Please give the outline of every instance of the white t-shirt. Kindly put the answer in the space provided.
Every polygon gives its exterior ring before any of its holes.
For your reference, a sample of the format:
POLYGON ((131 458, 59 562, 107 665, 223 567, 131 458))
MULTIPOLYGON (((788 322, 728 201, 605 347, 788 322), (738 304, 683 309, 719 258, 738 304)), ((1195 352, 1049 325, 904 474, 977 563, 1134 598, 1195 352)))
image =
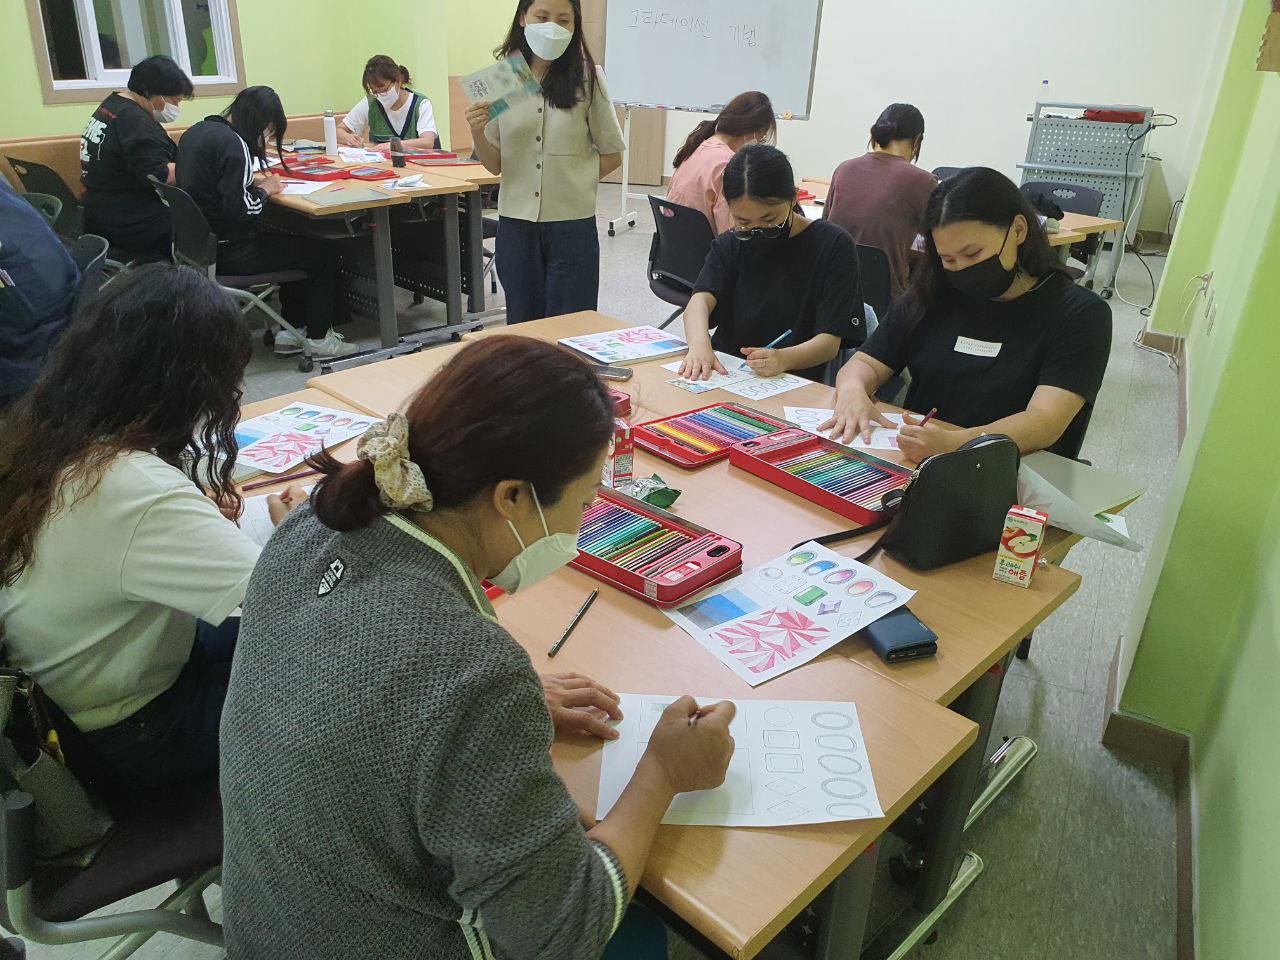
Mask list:
MULTIPOLYGON (((184 473, 149 453, 133 452, 117 457, 90 495, 52 517, 37 537, 33 561, 11 587, 0 589, 0 612, 9 663, 30 673, 83 731, 105 728, 135 713, 174 683, 191 654, 197 618, 217 625, 241 604, 260 548, 223 515, 184 473)), ((62 503, 70 501, 71 491, 64 491, 62 503)))
MULTIPOLYGON (((367 98, 362 98, 344 117, 342 123, 351 133, 362 134, 368 129, 369 107, 367 98)), ((430 99, 423 96, 420 103, 417 128, 417 137, 434 136, 437 131, 430 99)), ((387 115, 394 129, 401 130, 406 121, 413 94, 409 94, 400 109, 386 109, 387 115)))

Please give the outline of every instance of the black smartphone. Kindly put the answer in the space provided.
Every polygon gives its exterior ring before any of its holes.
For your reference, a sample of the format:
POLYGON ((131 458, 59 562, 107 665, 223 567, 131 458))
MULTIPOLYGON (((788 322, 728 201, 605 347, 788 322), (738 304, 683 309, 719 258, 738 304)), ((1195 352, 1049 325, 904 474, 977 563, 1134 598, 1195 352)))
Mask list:
POLYGON ((937 635, 906 607, 902 607, 873 622, 859 633, 871 647, 887 664, 936 655, 937 649, 937 635))
POLYGON ((633 369, 623 367, 599 365, 593 365, 593 369, 600 378, 605 380, 626 382, 631 379, 634 373, 633 369))

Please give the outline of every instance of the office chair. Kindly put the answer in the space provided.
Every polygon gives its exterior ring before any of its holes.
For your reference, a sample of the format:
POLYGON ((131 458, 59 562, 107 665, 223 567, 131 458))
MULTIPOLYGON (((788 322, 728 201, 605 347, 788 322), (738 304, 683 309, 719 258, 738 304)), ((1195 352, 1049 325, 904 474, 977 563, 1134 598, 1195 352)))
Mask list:
MULTIPOLYGON (((118 938, 99 960, 122 960, 137 951, 154 933, 163 932, 191 940, 223 947, 222 927, 209 919, 202 893, 220 879, 222 855, 222 814, 217 780, 135 797, 115 811, 115 824, 92 863, 86 867, 49 866, 35 862, 37 812, 31 795, 14 789, 3 797, 3 829, 0 833, 0 868, 5 882, 5 900, 0 918, 6 929, 36 943, 64 945, 102 938, 118 938), (177 881, 177 889, 155 908, 96 917, 86 915, 169 881, 177 881)), ((18 944, 0 939, 0 956, 23 956, 18 944)))
POLYGON ((76 240, 71 251, 72 258, 80 272, 80 278, 72 304, 72 316, 78 314, 84 304, 93 299, 102 285, 103 269, 107 256, 109 245, 105 238, 92 234, 86 233, 76 240))
POLYGON ((659 299, 678 308, 658 327, 663 330, 682 314, 692 296, 694 287, 714 238, 710 223, 702 212, 650 194, 649 199, 655 225, 655 231, 647 267, 650 289, 659 299))
MULTIPOLYGON (((1021 192, 1038 210, 1041 200, 1055 204, 1064 212, 1093 217, 1099 217, 1105 198, 1101 191, 1089 187, 1061 182, 1047 181, 1029 181, 1021 185, 1021 192)), ((1070 251, 1071 255, 1087 265, 1090 259, 1097 253, 1101 243, 1101 234, 1091 234, 1085 241, 1071 246, 1070 251)), ((1068 270, 1077 281, 1085 275, 1085 271, 1069 266, 1068 270)))
POLYGON ((303 353, 297 368, 306 374, 314 369, 314 360, 306 336, 289 323, 267 302, 267 298, 278 291, 281 284, 307 279, 307 274, 301 270, 277 271, 254 275, 229 275, 217 273, 217 238, 197 204, 185 191, 150 176, 149 180, 169 210, 173 229, 173 256, 176 263, 192 267, 205 273, 241 304, 242 315, 256 308, 264 313, 268 319, 264 341, 269 345, 273 341, 272 322, 298 337, 302 343, 303 353))
POLYGON ((55 233, 66 243, 71 244, 83 233, 84 225, 83 209, 78 198, 59 174, 50 167, 32 161, 6 156, 6 160, 19 179, 26 194, 43 194, 58 199, 61 205, 53 227, 55 233))
POLYGON ((56 197, 47 194, 30 192, 25 192, 22 197, 44 217, 51 229, 56 229, 56 224, 62 209, 62 202, 56 197))
POLYGON ((932 173, 941 181, 949 178, 965 169, 960 167, 943 166, 932 169, 932 173))

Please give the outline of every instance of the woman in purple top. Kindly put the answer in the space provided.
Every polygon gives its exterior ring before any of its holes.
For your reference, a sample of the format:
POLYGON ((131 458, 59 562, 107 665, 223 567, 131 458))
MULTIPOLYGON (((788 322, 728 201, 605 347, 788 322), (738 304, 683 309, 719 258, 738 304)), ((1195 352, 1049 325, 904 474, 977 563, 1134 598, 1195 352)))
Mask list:
POLYGON ((842 163, 834 172, 823 216, 847 230, 857 243, 877 247, 887 255, 890 266, 891 294, 896 297, 906 289, 909 273, 909 258, 912 245, 920 230, 929 198, 938 180, 930 173, 915 166, 924 137, 924 118, 916 106, 896 102, 886 108, 870 130, 871 138, 867 154, 842 163))

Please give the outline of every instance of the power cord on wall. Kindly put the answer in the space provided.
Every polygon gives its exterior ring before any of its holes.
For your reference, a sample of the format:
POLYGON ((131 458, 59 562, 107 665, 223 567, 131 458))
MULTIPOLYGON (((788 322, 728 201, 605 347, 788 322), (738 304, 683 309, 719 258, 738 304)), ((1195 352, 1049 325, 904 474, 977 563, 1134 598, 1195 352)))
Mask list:
MULTIPOLYGON (((1208 273, 1194 275, 1185 283, 1179 297, 1185 297, 1186 290, 1197 281, 1201 284, 1193 297, 1183 309, 1175 332, 1173 336, 1175 341, 1185 338, 1188 314, 1199 298, 1208 288, 1212 275, 1208 273)), ((1143 342, 1143 336, 1151 331, 1146 322, 1134 336, 1133 344, 1140 349, 1164 357, 1174 371, 1180 370, 1181 360, 1177 353, 1164 351, 1143 342)), ((1142 314, 1149 317, 1149 310, 1142 314)))
POLYGON ((1141 316, 1149 317, 1156 297, 1157 285, 1150 267, 1140 253, 1128 243, 1128 195, 1129 179, 1128 175, 1133 149, 1141 142, 1156 128, 1177 126, 1178 118, 1170 114, 1156 113, 1151 116, 1145 124, 1141 124, 1143 128, 1136 136, 1132 134, 1132 128, 1140 124, 1130 124, 1126 137, 1131 142, 1126 153, 1124 184, 1123 182, 1121 216, 1126 220, 1126 226, 1121 232, 1122 253, 1116 269, 1117 279, 1125 254, 1132 252, 1139 260, 1148 274, 1151 286, 1151 295, 1147 304, 1143 305, 1129 300, 1121 294, 1117 285, 1115 291, 1116 295, 1122 302, 1139 308, 1141 316), (1168 119, 1169 123, 1156 123, 1156 119, 1168 119))

